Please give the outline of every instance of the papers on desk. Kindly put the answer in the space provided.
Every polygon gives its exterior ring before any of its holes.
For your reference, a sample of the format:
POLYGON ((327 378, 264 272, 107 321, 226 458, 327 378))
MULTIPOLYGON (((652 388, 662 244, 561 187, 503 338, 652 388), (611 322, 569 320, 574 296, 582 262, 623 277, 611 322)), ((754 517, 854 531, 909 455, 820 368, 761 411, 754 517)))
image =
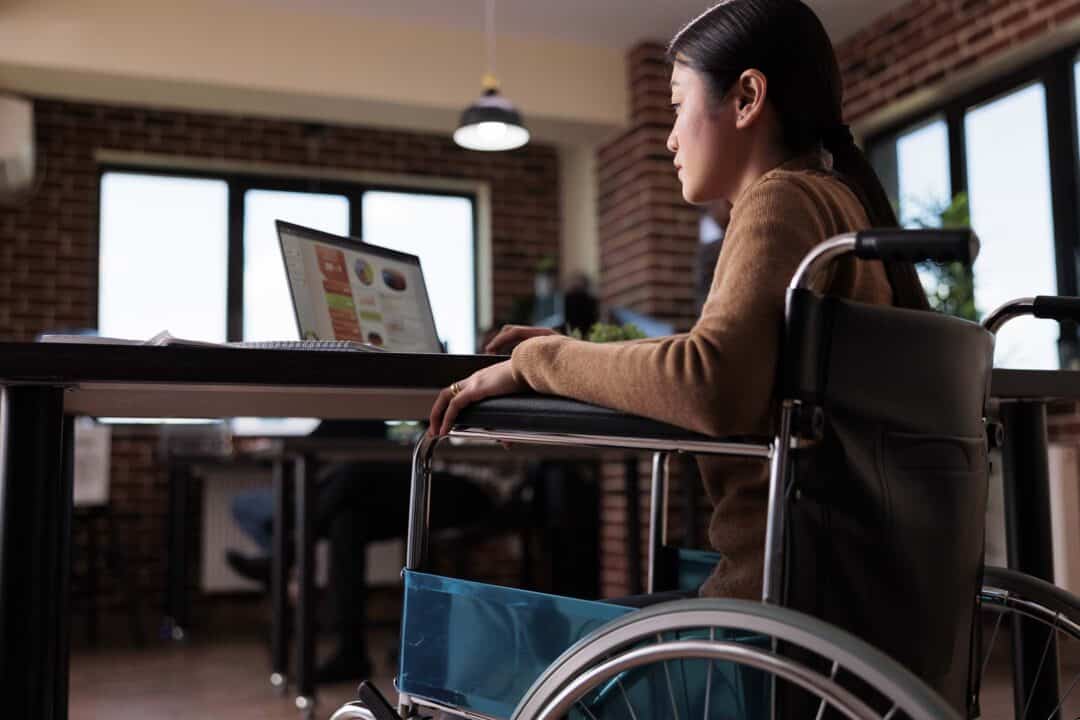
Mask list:
POLYGON ((211 347, 241 349, 367 352, 385 352, 384 348, 358 341, 318 340, 231 342, 221 343, 209 342, 176 337, 165 330, 144 341, 131 339, 78 334, 43 334, 37 339, 42 342, 103 345, 140 346, 158 346, 211 347))

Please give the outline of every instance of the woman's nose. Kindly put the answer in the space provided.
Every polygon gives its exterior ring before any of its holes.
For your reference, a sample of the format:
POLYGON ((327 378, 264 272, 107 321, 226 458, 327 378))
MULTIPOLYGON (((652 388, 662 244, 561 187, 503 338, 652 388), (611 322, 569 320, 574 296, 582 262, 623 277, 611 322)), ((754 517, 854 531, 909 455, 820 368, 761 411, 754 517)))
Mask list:
POLYGON ((678 144, 675 130, 673 127, 668 137, 666 146, 668 150, 672 153, 676 153, 678 149, 678 144))

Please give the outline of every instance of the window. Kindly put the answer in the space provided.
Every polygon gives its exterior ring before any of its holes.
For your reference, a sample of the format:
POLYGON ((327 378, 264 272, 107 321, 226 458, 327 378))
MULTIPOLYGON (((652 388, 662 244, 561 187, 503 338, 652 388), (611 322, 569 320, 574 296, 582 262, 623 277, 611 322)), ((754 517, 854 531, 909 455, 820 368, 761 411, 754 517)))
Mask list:
POLYGON ((410 193, 371 191, 363 195, 363 227, 361 237, 367 242, 420 256, 437 330, 451 353, 470 354, 476 351, 476 320, 475 281, 462 281, 472 277, 475 264, 473 234, 472 203, 468 198, 410 193))
POLYGON ((278 218, 336 234, 363 237, 364 241, 420 256, 440 337, 453 353, 475 352, 477 310, 475 198, 467 194, 235 175, 228 176, 151 172, 109 167, 101 175, 101 247, 99 273, 99 333, 144 340, 166 329, 175 336, 209 341, 297 339, 298 334, 274 223, 278 218))
MULTIPOLYGON (((1077 201, 1078 173, 1077 97, 1080 93, 1080 62, 1073 47, 954 99, 922 115, 910 117, 868 141, 868 154, 905 225, 935 225, 934 209, 946 205, 953 194, 965 193, 970 223, 983 244, 974 268, 974 297, 976 309, 983 315, 1007 300, 1041 294, 1078 295, 1076 259, 1080 244, 1080 205, 1077 201)), ((998 367, 1053 368, 1078 362, 1075 325, 1060 328, 1048 321, 1021 318, 1006 325, 997 339, 995 362, 998 367)))
POLYGON ((871 160, 880 175, 888 193, 895 201, 899 222, 906 227, 937 226, 941 211, 950 204, 952 196, 949 162, 948 135, 945 121, 939 117, 909 129, 875 147, 871 160))
MULTIPOLYGON (((451 353, 475 352, 477 308, 475 198, 468 194, 248 176, 153 172, 134 168, 106 168, 101 175, 99 295, 99 332, 103 335, 146 340, 165 329, 177 337, 218 342, 229 340, 297 340, 298 333, 274 222, 281 219, 340 235, 362 236, 367 241, 420 256, 438 331, 451 353)), ((318 421, 298 418, 275 420, 236 418, 232 430, 245 434, 306 434, 318 421)))
POLYGON ((244 222, 243 237, 244 259, 243 338, 250 341, 267 340, 295 340, 299 337, 274 221, 279 219, 340 235, 349 235, 349 200, 341 195, 264 190, 248 190, 244 195, 244 222))
MULTIPOLYGON (((983 244, 975 266, 975 304, 984 315, 1008 300, 1027 296, 1057 293, 1047 134, 1045 87, 1039 82, 968 110, 964 122, 971 223, 983 244)), ((999 334, 995 351, 995 366, 1002 367, 1056 369, 1058 365, 1056 342, 1060 330, 1053 323, 1022 317, 1007 324, 999 334)))
POLYGON ((146 340, 165 329, 179 337, 218 342, 226 340, 227 256, 228 234, 228 186, 224 181, 107 171, 101 178, 99 289, 99 332, 107 336, 146 340))

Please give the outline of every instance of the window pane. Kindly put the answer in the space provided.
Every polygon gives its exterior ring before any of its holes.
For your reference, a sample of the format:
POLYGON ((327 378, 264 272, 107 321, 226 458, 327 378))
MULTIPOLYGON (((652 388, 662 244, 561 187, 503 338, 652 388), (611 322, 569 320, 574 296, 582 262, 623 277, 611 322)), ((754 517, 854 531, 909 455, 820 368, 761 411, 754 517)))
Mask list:
MULTIPOLYGON (((896 210, 901 225, 907 227, 940 227, 942 213, 950 204, 952 196, 948 134, 947 125, 943 118, 938 117, 908 129, 884 142, 876 144, 870 153, 871 161, 883 184, 896 210)), ((921 263, 918 267, 921 281, 929 297, 943 299, 950 295, 949 285, 941 286, 942 268, 921 263)), ((942 309, 948 310, 948 302, 942 309)))
POLYGON ((908 129, 886 140, 875 143, 870 153, 870 160, 896 210, 901 224, 908 227, 938 224, 940 212, 950 203, 952 193, 950 175, 948 134, 946 122, 939 116, 908 129))
POLYGON ((476 352, 473 201, 469 198, 419 194, 373 191, 364 193, 362 206, 363 228, 362 237, 366 242, 417 255, 420 259, 439 335, 446 342, 450 353, 471 353, 476 352))
MULTIPOLYGON (((1057 293, 1050 186, 1045 87, 1035 83, 969 111, 965 118, 967 165, 972 226, 980 237, 983 247, 975 266, 975 297, 978 308, 984 314, 1013 298, 1057 293)), ((1056 369, 1059 365, 1057 347, 1058 328, 1052 323, 1022 317, 1007 324, 998 337, 994 364, 1000 367, 1056 369)))
POLYGON ((227 230, 228 188, 224 181, 116 172, 107 172, 101 179, 99 293, 99 331, 105 335, 146 340, 164 329, 179 337, 209 341, 226 340, 227 230))
POLYGON ((940 214, 950 203, 952 194, 950 177, 948 133, 946 123, 942 120, 936 120, 899 136, 896 142, 899 194, 899 221, 905 227, 940 226, 940 214))
POLYGON ((300 192, 249 190, 245 194, 244 237, 244 339, 252 341, 265 340, 296 340, 299 336, 274 221, 279 219, 339 235, 347 235, 349 231, 349 201, 345 196, 300 192))

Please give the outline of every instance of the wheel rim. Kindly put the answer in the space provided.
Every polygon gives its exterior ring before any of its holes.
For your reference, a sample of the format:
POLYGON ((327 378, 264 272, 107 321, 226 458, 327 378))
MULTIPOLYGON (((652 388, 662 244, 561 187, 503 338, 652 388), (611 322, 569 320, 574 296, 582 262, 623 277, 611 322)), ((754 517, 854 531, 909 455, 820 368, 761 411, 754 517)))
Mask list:
MULTIPOLYGON (((1014 687, 1013 702, 1019 718, 1080 717, 1080 610, 1077 599, 1046 583, 1028 576, 996 568, 988 568, 985 584, 980 595, 980 604, 983 615, 988 617, 990 631, 979 660, 980 684, 984 697, 989 686, 988 672, 993 668, 995 674, 1001 671, 993 652, 1004 643, 1003 638, 1022 621, 1025 634, 1034 633, 1040 639, 1036 646, 1040 649, 1029 693, 1020 693, 1014 687), (1049 698, 1052 709, 1035 705, 1035 690, 1044 680, 1045 675, 1052 693, 1056 682, 1056 697, 1049 698)), ((1011 672, 1015 656, 1010 653, 1007 670, 1011 672)), ((999 685, 1008 685, 1008 672, 1005 679, 995 681, 999 685)))
MULTIPOLYGON (((601 664, 633 650, 645 640, 653 647, 680 640, 677 632, 706 631, 711 644, 724 644, 726 629, 760 637, 752 657, 766 664, 769 673, 810 691, 815 696, 820 716, 825 705, 844 708, 847 717, 868 717, 957 718, 957 713, 937 695, 891 659, 848 634, 808 616, 786 609, 750 602, 726 600, 693 600, 657 605, 613 621, 565 653, 524 696, 513 717, 521 719, 554 716, 552 701, 558 695, 561 703, 586 688, 580 685, 574 693, 569 692, 577 678, 601 664), (849 691, 833 681, 838 673, 859 678, 875 691, 875 700, 889 699, 878 713, 868 709, 863 699, 845 703, 849 691), (792 647, 813 656, 795 673, 774 673, 774 662, 790 662, 792 647), (774 650, 775 641, 785 644, 783 656, 774 650), (799 682, 797 675, 804 678, 814 674, 811 683, 799 682), (832 693, 837 686, 844 692, 832 693)), ((642 715, 631 711, 625 717, 641 719, 642 715)), ((713 669, 703 674, 711 682, 713 669)), ((704 705, 706 713, 710 709, 708 698, 704 705)), ((706 699, 711 687, 706 683, 706 699)), ((584 711, 586 719, 594 714, 584 711)))

